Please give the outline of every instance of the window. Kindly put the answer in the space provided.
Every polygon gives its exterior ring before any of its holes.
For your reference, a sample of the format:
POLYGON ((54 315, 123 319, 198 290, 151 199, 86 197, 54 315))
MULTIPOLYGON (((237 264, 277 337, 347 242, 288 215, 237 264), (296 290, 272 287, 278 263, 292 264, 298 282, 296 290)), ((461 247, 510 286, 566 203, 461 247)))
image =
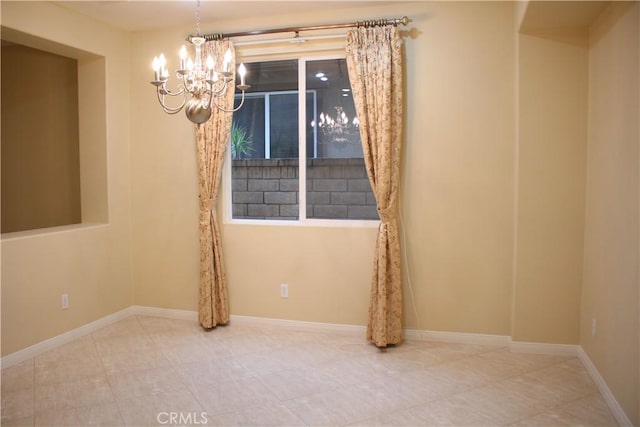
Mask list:
POLYGON ((365 169, 357 119, 344 58, 328 59, 307 59, 246 63, 252 86, 245 98, 245 105, 234 114, 231 141, 231 185, 232 219, 302 220, 311 219, 353 220, 378 220, 375 201, 365 169))

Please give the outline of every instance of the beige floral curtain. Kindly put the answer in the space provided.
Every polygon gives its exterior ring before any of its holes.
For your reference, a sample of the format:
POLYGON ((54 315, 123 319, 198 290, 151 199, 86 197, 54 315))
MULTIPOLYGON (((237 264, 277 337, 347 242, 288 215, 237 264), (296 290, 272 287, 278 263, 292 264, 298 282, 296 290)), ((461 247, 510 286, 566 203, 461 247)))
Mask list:
POLYGON ((400 156, 402 133, 402 59, 401 52, 402 42, 397 28, 393 26, 356 28, 348 32, 346 45, 348 72, 360 125, 360 130, 367 173, 376 199, 380 222, 376 245, 367 329, 367 339, 379 347, 400 343, 402 339, 402 308, 401 259, 397 213, 398 209, 400 156))
MULTIPOLYGON (((199 196, 200 212, 199 216, 200 238, 200 274, 199 297, 199 322, 205 329, 229 322, 229 307, 227 286, 217 213, 217 199, 223 164, 230 136, 232 113, 221 111, 213 106, 210 120, 197 126, 197 151, 199 178, 199 196)), ((203 51, 203 62, 208 55, 212 56, 218 65, 222 64, 225 53, 229 47, 233 52, 233 45, 227 40, 218 40, 205 43, 203 51)), ((216 100, 221 107, 228 109, 233 108, 234 92, 234 83, 232 79, 225 96, 216 100)), ((235 69, 234 58, 229 69, 235 69)))

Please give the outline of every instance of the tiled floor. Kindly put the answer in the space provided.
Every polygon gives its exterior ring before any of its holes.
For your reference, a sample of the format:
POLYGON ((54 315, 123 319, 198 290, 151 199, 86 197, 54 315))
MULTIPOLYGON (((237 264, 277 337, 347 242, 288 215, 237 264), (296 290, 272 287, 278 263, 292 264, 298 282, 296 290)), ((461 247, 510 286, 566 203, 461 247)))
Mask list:
POLYGON ((580 361, 575 358, 512 353, 501 347, 411 341, 383 352, 365 343, 362 336, 293 331, 283 327, 234 324, 206 332, 193 322, 149 317, 134 316, 25 362, 2 371, 2 426, 104 425, 108 426, 199 425, 286 426, 390 425, 397 426, 469 425, 575 425, 614 426, 616 422, 580 361))

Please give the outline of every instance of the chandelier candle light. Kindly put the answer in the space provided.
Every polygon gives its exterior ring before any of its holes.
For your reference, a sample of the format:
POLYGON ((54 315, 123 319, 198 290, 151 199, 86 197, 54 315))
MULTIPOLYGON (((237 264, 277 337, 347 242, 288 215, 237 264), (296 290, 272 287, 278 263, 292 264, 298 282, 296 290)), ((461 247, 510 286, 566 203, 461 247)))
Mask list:
POLYGON ((180 50, 180 57, 179 68, 176 73, 177 78, 181 80, 176 90, 172 91, 167 88, 169 73, 166 68, 166 59, 163 53, 153 59, 152 67, 154 72, 154 80, 150 83, 156 87, 157 97, 164 112, 170 114, 176 114, 186 106, 185 113, 188 119, 196 124, 204 123, 210 118, 213 106, 225 112, 237 111, 244 104, 245 92, 250 86, 245 83, 246 68, 242 63, 238 70, 241 82, 237 87, 242 93, 242 98, 239 106, 234 109, 226 109, 215 102, 215 98, 220 98, 224 96, 234 75, 230 70, 232 55, 230 48, 225 53, 221 69, 216 71, 214 59, 209 54, 205 62, 206 68, 202 63, 202 46, 207 39, 200 35, 200 0, 197 0, 196 13, 196 35, 188 38, 195 48, 195 63, 188 56, 187 50, 184 44, 180 50), (182 97, 181 103, 175 107, 168 106, 166 102, 166 96, 173 97, 182 97))
MULTIPOLYGON (((336 112, 335 119, 328 114, 321 112, 319 116, 319 121, 317 124, 321 133, 331 138, 331 142, 338 142, 345 143, 350 141, 352 136, 359 133, 360 120, 355 116, 351 122, 341 106, 337 106, 335 108, 336 112)), ((316 123, 313 119, 310 124, 312 128, 316 128, 316 123)))
POLYGON ((201 47, 206 38, 197 36, 190 39, 195 48, 195 62, 188 56, 186 47, 183 45, 180 51, 180 62, 179 68, 176 72, 176 77, 182 81, 176 90, 172 91, 166 87, 169 79, 169 73, 166 67, 166 59, 163 53, 158 57, 154 57, 152 65, 154 73, 154 80, 150 83, 156 87, 158 100, 162 107, 163 111, 169 114, 176 114, 184 108, 187 118, 194 123, 199 124, 206 122, 210 118, 212 105, 225 112, 236 111, 243 106, 246 91, 250 86, 245 83, 246 68, 242 63, 238 69, 241 81, 237 87, 242 93, 242 98, 240 104, 237 108, 229 110, 225 109, 216 103, 215 99, 223 96, 229 88, 229 83, 232 79, 232 74, 230 70, 231 54, 230 48, 225 53, 221 69, 216 70, 213 58, 209 54, 203 67, 201 57, 201 47), (182 97, 181 103, 174 108, 166 104, 166 96, 173 97, 182 97))

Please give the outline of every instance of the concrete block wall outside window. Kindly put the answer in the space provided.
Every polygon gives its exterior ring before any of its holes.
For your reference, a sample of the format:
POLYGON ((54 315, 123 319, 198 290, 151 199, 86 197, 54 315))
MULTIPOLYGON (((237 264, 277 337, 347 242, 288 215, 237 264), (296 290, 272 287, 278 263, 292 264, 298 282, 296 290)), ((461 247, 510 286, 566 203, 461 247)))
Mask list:
MULTIPOLYGON (((232 213, 234 219, 262 219, 297 220, 299 216, 299 206, 298 159, 247 159, 232 161, 232 213)), ((307 159, 307 199, 306 218, 331 219, 361 219, 374 220, 378 219, 375 199, 364 166, 364 158, 353 158, 349 159, 307 159)))

